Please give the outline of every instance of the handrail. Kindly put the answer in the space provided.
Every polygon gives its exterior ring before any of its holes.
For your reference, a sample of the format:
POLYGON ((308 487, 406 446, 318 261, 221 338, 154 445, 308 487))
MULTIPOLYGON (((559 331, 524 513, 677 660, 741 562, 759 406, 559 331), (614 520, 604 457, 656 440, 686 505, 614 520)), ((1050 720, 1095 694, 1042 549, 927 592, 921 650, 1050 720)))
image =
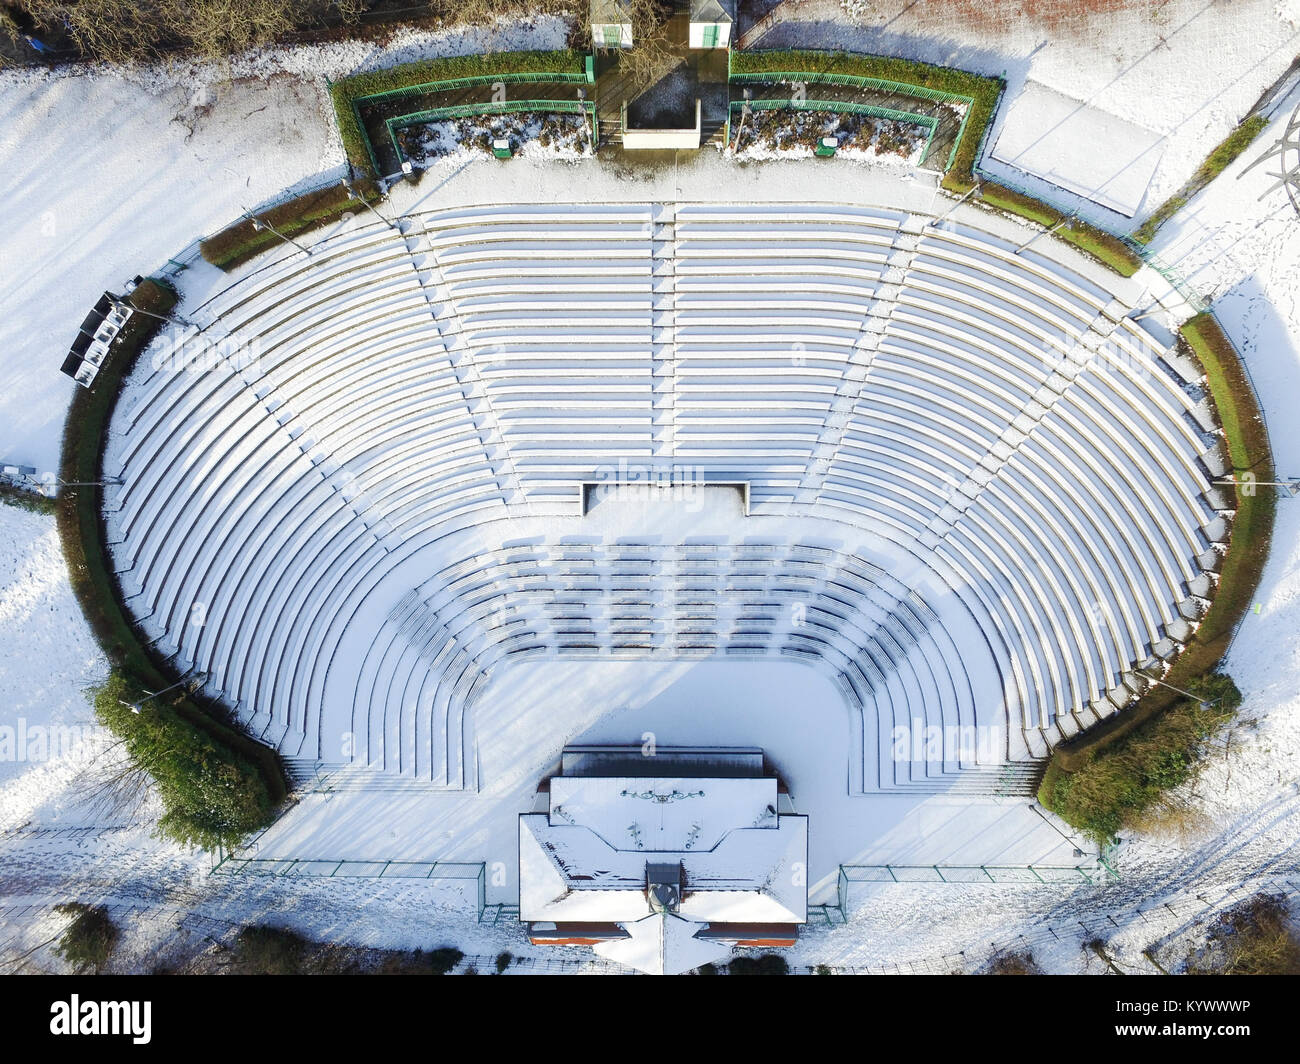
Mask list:
POLYGON ((919 162, 925 162, 932 147, 939 120, 933 116, 900 111, 876 105, 839 101, 779 99, 764 98, 745 101, 732 101, 729 106, 726 136, 730 144, 732 113, 748 104, 752 110, 773 110, 786 109, 812 111, 820 110, 855 113, 918 125, 926 129, 926 145, 919 162))
POLYGON ((486 114, 501 114, 540 111, 587 114, 592 124, 592 145, 597 144, 599 139, 597 114, 594 102, 585 100, 542 99, 536 100, 509 101, 454 105, 397 116, 386 120, 385 126, 390 142, 399 161, 406 162, 406 157, 396 136, 396 131, 401 128, 451 118, 471 117, 486 114))

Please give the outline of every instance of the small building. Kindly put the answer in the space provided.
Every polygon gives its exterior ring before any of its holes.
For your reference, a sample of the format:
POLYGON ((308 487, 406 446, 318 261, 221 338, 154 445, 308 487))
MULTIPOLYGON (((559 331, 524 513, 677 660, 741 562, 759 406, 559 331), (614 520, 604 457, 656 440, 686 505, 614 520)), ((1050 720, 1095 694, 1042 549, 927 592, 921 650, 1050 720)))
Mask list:
POLYGON ((729 958, 733 946, 790 947, 807 918, 807 817, 794 814, 776 776, 762 775, 762 751, 660 749, 653 757, 636 757, 636 747, 566 749, 561 771, 538 792, 545 810, 521 815, 519 822, 520 915, 534 944, 590 946, 599 955, 651 974, 676 974, 729 958))
POLYGON ((593 48, 630 48, 633 44, 633 27, 629 10, 623 0, 591 0, 590 15, 593 48))
POLYGON ((732 31, 735 23, 736 0, 689 0, 689 47, 696 49, 728 48, 731 44, 732 31))

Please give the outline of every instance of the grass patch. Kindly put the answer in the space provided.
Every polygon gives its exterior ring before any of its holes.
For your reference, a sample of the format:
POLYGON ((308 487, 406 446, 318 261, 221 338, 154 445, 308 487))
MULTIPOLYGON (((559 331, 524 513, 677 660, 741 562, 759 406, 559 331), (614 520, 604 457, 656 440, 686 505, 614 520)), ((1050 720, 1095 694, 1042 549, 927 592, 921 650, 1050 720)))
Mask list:
POLYGON ((359 110, 362 101, 378 94, 427 91, 437 83, 464 78, 496 77, 518 73, 578 73, 582 71, 583 52, 567 49, 554 51, 525 51, 463 55, 408 63, 377 71, 361 73, 330 83, 329 91, 344 151, 355 172, 377 180, 371 147, 360 119, 359 110))
MULTIPOLYGON (((103 447, 110 419, 122 382, 145 346, 162 325, 157 318, 136 313, 121 330, 91 389, 76 388, 65 426, 59 472, 62 480, 92 485, 63 490, 57 499, 56 520, 73 592, 105 656, 127 691, 162 690, 175 681, 148 652, 122 605, 102 525, 102 489, 93 485, 101 476, 103 447)), ((278 754, 236 729, 223 708, 184 697, 155 705, 174 735, 202 736, 201 757, 239 769, 239 787, 265 815, 255 828, 270 822, 271 811, 285 796, 286 786, 278 754)), ((170 837, 188 839, 213 838, 209 817, 190 818, 195 805, 169 806, 163 826, 170 837)), ((176 304, 176 294, 165 284, 146 279, 129 297, 136 308, 164 315, 176 304)), ((185 793, 163 789, 164 800, 185 793)), ((130 744, 130 732, 119 735, 130 744)))
POLYGON ((1103 845, 1124 828, 1133 826, 1167 798, 1168 793, 1193 778, 1213 736, 1234 716, 1242 698, 1228 675, 1215 673, 1189 683, 1187 689, 1205 701, 1205 708, 1197 701, 1184 698, 1103 749, 1093 752, 1077 770, 1045 779, 1039 795, 1043 805, 1103 845))
MULTIPOLYGON (((244 218, 201 242, 199 250, 206 261, 224 270, 231 270, 248 261, 260 253, 281 244, 281 238, 271 228, 288 237, 295 237, 335 221, 347 214, 363 211, 364 207, 349 197, 347 190, 341 185, 332 185, 308 193, 253 215, 264 228, 257 229, 252 219, 244 218)), ((357 181, 353 187, 368 203, 380 199, 379 187, 370 181, 357 181)))
POLYGON ((1268 119, 1263 115, 1257 114, 1249 117, 1212 150, 1193 175, 1178 191, 1161 205, 1133 234, 1135 240, 1146 245, 1153 239, 1160 227, 1186 205, 1194 196, 1214 179, 1252 143, 1268 125, 1268 119))
POLYGON ((1258 894, 1220 916, 1218 923, 1210 932, 1206 947, 1201 953, 1188 959, 1187 975, 1300 975, 1300 934, 1289 914, 1286 896, 1258 894))
POLYGON ((0 481, 0 504, 7 505, 30 512, 48 514, 54 514, 57 509, 56 499, 37 492, 26 490, 6 481, 0 481))
POLYGON ((57 942, 53 948, 55 953, 72 966, 78 974, 102 972, 120 938, 120 931, 113 922, 106 908, 99 906, 92 907, 79 902, 56 905, 56 911, 74 917, 57 942))
MULTIPOLYGON (((1005 87, 1004 79, 985 77, 965 71, 905 59, 850 53, 830 53, 792 50, 788 51, 735 52, 731 57, 731 72, 748 74, 770 72, 829 73, 874 78, 967 97, 972 100, 953 158, 941 181, 944 188, 961 196, 969 192, 978 180, 975 169, 979 153, 1005 87)), ((1116 236, 1075 218, 1054 234, 1123 276, 1132 276, 1142 265, 1141 257, 1116 236)), ((1061 222, 1066 215, 1041 201, 995 183, 983 182, 976 198, 991 207, 1050 228, 1061 222)))

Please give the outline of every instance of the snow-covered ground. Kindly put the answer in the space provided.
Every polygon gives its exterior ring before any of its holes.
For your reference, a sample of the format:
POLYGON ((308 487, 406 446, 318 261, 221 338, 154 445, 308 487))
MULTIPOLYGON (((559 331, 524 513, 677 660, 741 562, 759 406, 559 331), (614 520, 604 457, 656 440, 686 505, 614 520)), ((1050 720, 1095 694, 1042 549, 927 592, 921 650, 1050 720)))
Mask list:
POLYGON ((478 30, 395 33, 389 43, 354 42, 253 53, 223 65, 189 62, 119 72, 91 68, 0 72, 0 157, 5 177, 5 228, 0 237, 0 349, 5 381, 0 393, 0 459, 51 471, 56 466, 63 421, 75 384, 57 371, 80 322, 104 289, 118 290, 134 275, 156 271, 195 240, 289 190, 342 176, 344 156, 333 126, 325 79, 421 58, 489 50, 552 49, 565 45, 564 20, 548 18, 478 30))
MULTIPOLYGON (((336 172, 341 160, 322 92, 322 77, 404 58, 479 49, 482 34, 397 38, 391 46, 343 45, 253 57, 232 66, 234 81, 203 65, 119 75, 88 71, 0 76, 0 152, 9 181, 10 224, 0 238, 1 458, 51 468, 71 385, 56 369, 77 322, 101 290, 158 265, 198 236, 287 188, 336 172)), ((467 953, 488 956, 503 948, 544 957, 564 952, 529 949, 514 924, 486 928, 460 910, 448 911, 437 883, 207 877, 208 860, 149 837, 150 806, 108 821, 84 805, 85 759, 104 752, 81 690, 106 669, 71 595, 51 518, 0 506, 0 689, 6 726, 83 728, 84 741, 66 758, 0 762, 0 936, 9 946, 34 944, 53 933, 48 907, 73 895, 112 903, 132 929, 126 962, 146 969, 159 947, 212 921, 266 919, 341 939, 394 946, 456 944, 467 953)), ((1111 886, 856 886, 849 925, 808 932, 791 957, 794 962, 949 970, 976 968, 994 949, 1028 943, 1051 971, 1098 970, 1100 963, 1080 946, 1093 932, 1107 938, 1134 971, 1151 970, 1139 953, 1154 943, 1176 957, 1217 906, 1297 868, 1300 838, 1300 501, 1284 501, 1256 613, 1249 614, 1227 664, 1247 698, 1240 721, 1193 790, 1204 819, 1189 838, 1132 837, 1116 855, 1124 880, 1111 886)), ((803 31, 779 24, 762 43, 871 48, 1009 74, 1013 95, 1031 80, 1167 139, 1141 209, 1148 210, 1174 190, 1295 55, 1300 17, 1295 0, 1180 0, 1115 18, 1106 31, 1056 37, 1028 23, 995 30, 918 20, 935 5, 875 4, 863 25, 846 24, 835 0, 798 4, 803 31)), ((1276 134, 1276 126, 1162 232, 1155 249, 1203 291, 1219 296, 1216 313, 1242 350, 1262 396, 1281 474, 1300 475, 1300 440, 1292 411, 1300 372, 1300 224, 1280 191, 1258 201, 1270 181, 1262 167, 1237 177, 1276 134)), ((561 23, 497 32, 497 47, 555 47, 563 40, 561 23)), ((495 194, 523 196, 535 174, 507 167, 495 194)), ((735 179, 741 195, 758 195, 769 171, 749 165, 735 179)), ((720 176, 712 162, 686 178, 704 185, 720 176)), ((434 182, 405 190, 412 201, 428 193, 434 182)), ((58 967, 45 953, 32 963, 58 967)))
POLYGON ((0 630, 4 636, 0 658, 0 782, 0 832, 61 812, 62 790, 77 771, 104 751, 105 734, 96 724, 82 689, 103 679, 107 668, 71 591, 53 517, 0 504, 0 630))
MULTIPOLYGON (((775 23, 744 43, 754 48, 811 47, 882 53, 944 64, 1007 78, 1006 104, 990 132, 986 169, 1050 193, 1053 188, 1028 176, 1038 173, 1068 180, 1071 188, 1100 193, 1140 220, 1180 187, 1213 146, 1226 136, 1295 58, 1300 42, 1300 0, 1168 0, 1160 3, 1137 0, 1108 14, 1077 15, 1049 24, 1025 16, 1014 3, 959 4, 938 0, 788 0, 775 9, 775 23), (1151 180, 1143 189, 1131 179, 1150 166, 1151 180), (1063 165, 1062 151, 1072 153, 1070 170, 1063 165), (1019 166, 998 161, 998 157, 1017 159, 1019 166)), ((1085 213, 1111 225, 1130 226, 1135 220, 1079 198, 1085 213)))

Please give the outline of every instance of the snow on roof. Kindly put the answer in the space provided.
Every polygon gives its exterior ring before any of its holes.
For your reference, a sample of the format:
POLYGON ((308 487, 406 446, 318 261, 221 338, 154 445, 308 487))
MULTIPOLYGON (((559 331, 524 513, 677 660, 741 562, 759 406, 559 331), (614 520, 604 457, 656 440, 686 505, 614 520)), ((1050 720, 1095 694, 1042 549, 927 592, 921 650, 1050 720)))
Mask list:
POLYGON ((592 949, 599 955, 649 974, 682 974, 706 964, 727 960, 731 950, 726 944, 701 940, 695 937, 701 926, 669 914, 655 914, 627 924, 628 937, 595 944, 592 949))
POLYGON ((776 828, 778 793, 775 778, 729 779, 669 778, 584 778, 556 777, 551 781, 549 821, 553 825, 577 824, 591 829, 612 848, 648 851, 700 851, 713 849, 727 832, 738 827, 776 828))
POLYGON ((642 920, 650 911, 644 892, 647 864, 681 864, 683 887, 678 914, 685 919, 718 923, 803 923, 807 916, 807 894, 801 873, 807 858, 807 818, 776 815, 776 781, 771 779, 651 779, 555 777, 551 782, 551 811, 520 816, 520 919, 526 921, 586 922, 642 920))
POLYGON ((734 0, 691 0, 689 10, 689 21, 693 23, 729 23, 734 21, 734 14, 735 4, 734 0))

